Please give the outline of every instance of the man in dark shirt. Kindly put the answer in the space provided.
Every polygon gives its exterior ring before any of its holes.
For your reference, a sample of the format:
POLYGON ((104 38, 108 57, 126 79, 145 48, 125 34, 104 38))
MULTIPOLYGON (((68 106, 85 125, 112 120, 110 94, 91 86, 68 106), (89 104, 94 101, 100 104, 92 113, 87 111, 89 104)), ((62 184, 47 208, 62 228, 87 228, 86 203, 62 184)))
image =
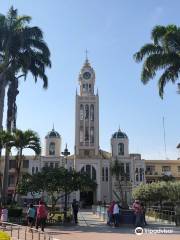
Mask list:
POLYGON ((79 205, 77 201, 75 200, 77 199, 73 199, 72 206, 73 212, 74 220, 77 225, 78 222, 78 217, 79 205))

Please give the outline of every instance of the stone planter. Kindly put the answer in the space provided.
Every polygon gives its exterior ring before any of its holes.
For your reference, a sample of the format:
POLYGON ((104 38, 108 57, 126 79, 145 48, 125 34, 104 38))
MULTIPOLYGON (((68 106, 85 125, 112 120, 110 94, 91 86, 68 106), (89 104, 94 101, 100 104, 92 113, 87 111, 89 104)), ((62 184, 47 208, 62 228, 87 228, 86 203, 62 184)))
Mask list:
POLYGON ((133 225, 134 223, 134 214, 133 210, 127 210, 123 209, 121 210, 120 219, 120 224, 122 224, 133 225))

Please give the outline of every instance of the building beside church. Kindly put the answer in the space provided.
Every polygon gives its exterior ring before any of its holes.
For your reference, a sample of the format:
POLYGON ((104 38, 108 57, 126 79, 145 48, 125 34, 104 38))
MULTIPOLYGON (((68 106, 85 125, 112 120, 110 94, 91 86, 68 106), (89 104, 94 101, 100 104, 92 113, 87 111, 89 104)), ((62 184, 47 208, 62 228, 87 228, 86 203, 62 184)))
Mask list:
MULTIPOLYGON (((124 173, 120 180, 121 188, 129 203, 131 202, 131 197, 132 189, 142 183, 156 181, 158 176, 162 176, 166 171, 165 170, 171 171, 176 178, 180 180, 180 160, 156 160, 146 160, 142 159, 140 154, 132 153, 129 152, 129 139, 126 133, 119 129, 113 134, 110 140, 111 152, 104 151, 100 146, 99 139, 99 94, 95 87, 96 78, 94 70, 87 59, 81 69, 78 79, 79 83, 79 89, 76 93, 75 98, 75 135, 74 154, 65 159, 61 154, 62 148, 61 149, 62 136, 53 128, 45 137, 45 154, 36 158, 33 156, 27 156, 23 163, 22 171, 32 174, 38 172, 44 167, 48 167, 57 168, 63 166, 69 169, 75 168, 78 171, 89 173, 89 176, 97 182, 97 190, 94 192, 77 192, 68 200, 71 201, 75 197, 87 206, 97 202, 110 202, 112 199, 119 200, 120 196, 119 189, 119 180, 111 174, 111 167, 115 162, 119 163, 122 172, 124 173)), ((8 191, 10 197, 14 190, 16 175, 15 167, 16 163, 15 157, 11 157, 9 167, 9 186, 8 191)), ((2 164, 0 169, 4 168, 2 164)), ((3 164, 2 160, 0 163, 3 164)))

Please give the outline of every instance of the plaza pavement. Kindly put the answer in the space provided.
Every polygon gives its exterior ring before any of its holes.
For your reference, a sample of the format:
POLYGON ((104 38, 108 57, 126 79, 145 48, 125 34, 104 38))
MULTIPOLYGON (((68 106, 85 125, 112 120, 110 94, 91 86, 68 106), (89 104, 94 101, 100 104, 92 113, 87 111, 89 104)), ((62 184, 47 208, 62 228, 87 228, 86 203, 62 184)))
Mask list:
POLYGON ((163 224, 159 224, 151 220, 148 222, 148 226, 146 227, 146 231, 153 230, 160 230, 158 229, 165 230, 169 229, 172 233, 161 234, 157 234, 145 233, 139 236, 135 234, 134 227, 130 226, 121 226, 118 228, 114 228, 108 225, 97 216, 90 211, 80 211, 79 214, 79 224, 75 226, 59 227, 55 227, 47 228, 46 231, 53 235, 55 239, 56 238, 62 240, 122 240, 136 239, 141 240, 141 239, 146 240, 156 240, 154 239, 162 240, 160 239, 169 240, 180 240, 180 228, 173 225, 163 224))
MULTIPOLYGON (((145 233, 139 236, 135 234, 135 230, 133 226, 121 226, 117 228, 112 228, 114 227, 109 226, 97 216, 90 211, 80 211, 78 215, 79 221, 79 225, 63 226, 57 226, 45 228, 45 232, 52 236, 51 240, 131 240, 157 240, 155 239, 162 240, 180 240, 180 227, 176 227, 172 225, 164 224, 160 224, 153 221, 153 219, 148 219, 148 225, 145 231, 152 230, 169 230, 173 233, 161 234, 155 234, 145 233)), ((31 233, 27 232, 27 236, 26 240, 39 240, 37 239, 43 240, 46 238, 41 234, 38 236, 34 231, 31 233)), ((27 228, 22 226, 20 233, 19 240, 25 240, 24 230, 27 228)), ((13 232, 14 240, 18 237, 18 233, 14 228, 13 232)), ((47 237, 46 240, 50 238, 47 237)))

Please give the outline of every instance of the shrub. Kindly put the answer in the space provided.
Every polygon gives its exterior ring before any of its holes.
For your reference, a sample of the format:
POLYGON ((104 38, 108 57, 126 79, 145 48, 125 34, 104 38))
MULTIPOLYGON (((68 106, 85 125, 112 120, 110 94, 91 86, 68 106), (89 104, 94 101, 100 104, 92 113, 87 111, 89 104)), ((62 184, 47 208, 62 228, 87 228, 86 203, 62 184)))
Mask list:
POLYGON ((8 211, 8 217, 21 217, 22 215, 22 209, 20 208, 9 208, 8 211))

